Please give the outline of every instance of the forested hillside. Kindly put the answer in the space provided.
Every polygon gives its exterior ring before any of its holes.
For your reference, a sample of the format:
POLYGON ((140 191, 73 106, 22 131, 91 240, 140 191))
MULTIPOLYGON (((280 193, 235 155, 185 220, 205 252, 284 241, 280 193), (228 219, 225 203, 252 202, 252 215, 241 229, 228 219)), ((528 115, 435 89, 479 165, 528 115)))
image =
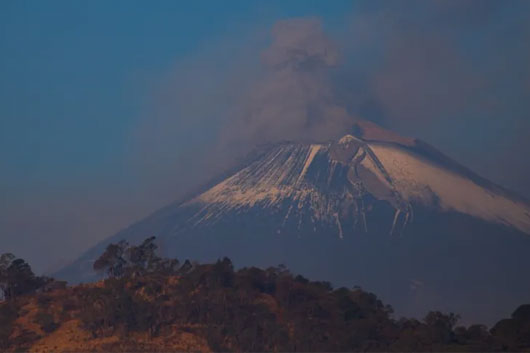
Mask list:
POLYGON ((0 284, 4 299, 0 304, 0 350, 42 352, 55 351, 337 351, 530 351, 530 305, 521 305, 509 319, 499 321, 491 330, 482 325, 458 326, 458 315, 433 311, 420 320, 394 317, 390 306, 384 304, 375 295, 358 288, 333 288, 328 282, 317 282, 292 274, 283 266, 265 269, 245 268, 235 271, 230 260, 225 258, 212 264, 199 264, 159 258, 152 237, 138 246, 130 246, 124 242, 110 245, 94 265, 95 269, 106 273, 107 278, 99 282, 69 287, 63 283, 35 276, 28 265, 11 256, 3 255, 0 270, 0 284))

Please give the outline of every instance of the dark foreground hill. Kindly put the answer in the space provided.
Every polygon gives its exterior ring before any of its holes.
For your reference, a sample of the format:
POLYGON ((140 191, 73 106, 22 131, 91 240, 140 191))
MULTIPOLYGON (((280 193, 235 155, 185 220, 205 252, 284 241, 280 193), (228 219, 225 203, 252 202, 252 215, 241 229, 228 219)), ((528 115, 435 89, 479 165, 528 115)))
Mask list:
POLYGON ((304 277, 291 274, 285 267, 258 268, 252 267, 235 271, 230 260, 225 258, 212 264, 193 264, 187 261, 181 265, 173 260, 146 259, 142 248, 124 248, 121 244, 107 251, 96 266, 116 276, 95 283, 66 287, 49 282, 32 294, 22 294, 0 303, 0 351, 63 352, 105 351, 109 352, 158 351, 199 351, 276 352, 299 351, 307 352, 326 351, 530 351, 530 305, 520 306, 509 319, 502 320, 489 330, 484 325, 457 326, 458 316, 434 311, 427 314, 423 320, 394 318, 391 307, 386 305, 373 294, 358 288, 332 288, 328 282, 310 281, 304 277), (121 257, 127 252, 127 262, 121 257))

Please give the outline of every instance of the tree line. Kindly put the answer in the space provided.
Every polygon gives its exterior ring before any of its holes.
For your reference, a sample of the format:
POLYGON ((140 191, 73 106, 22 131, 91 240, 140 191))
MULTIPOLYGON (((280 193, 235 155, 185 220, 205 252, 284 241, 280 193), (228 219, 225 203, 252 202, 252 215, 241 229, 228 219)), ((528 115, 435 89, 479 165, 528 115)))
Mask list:
POLYGON ((29 264, 24 260, 20 258, 16 258, 13 254, 9 253, 0 254, 0 299, 5 300, 13 300, 18 296, 34 292, 48 283, 53 280, 51 278, 42 276, 36 276, 33 272, 29 264))
MULTIPOLYGON (((203 338, 212 351, 472 351, 528 351, 530 347, 530 305, 522 305, 507 319, 501 320, 490 329, 483 325, 458 326, 459 315, 432 311, 421 320, 410 318, 394 318, 392 307, 383 303, 376 295, 357 288, 334 288, 329 282, 313 281, 292 273, 283 266, 262 269, 253 267, 236 270, 229 258, 223 258, 212 264, 200 264, 157 256, 156 238, 151 237, 136 246, 123 241, 108 245, 103 253, 94 263, 94 269, 106 274, 106 279, 97 285, 82 285, 64 289, 62 299, 52 298, 45 292, 37 291, 37 302, 43 305, 37 323, 50 332, 60 327, 62 321, 75 319, 96 338, 119 336, 119 346, 106 346, 105 350, 127 349, 131 351, 144 349, 149 341, 159 337, 171 337, 175 330, 181 330, 203 338), (49 300, 59 301, 61 308, 60 317, 47 309, 49 300), (138 340, 134 333, 147 333, 147 341, 138 340)), ((2 347, 2 332, 9 331, 5 323, 21 313, 8 310, 6 305, 0 305, 0 348, 24 348, 22 343, 14 344, 13 337, 4 334, 4 342, 2 347)), ((26 336, 25 341, 37 338, 26 336)), ((25 297, 18 295, 18 301, 25 297)))

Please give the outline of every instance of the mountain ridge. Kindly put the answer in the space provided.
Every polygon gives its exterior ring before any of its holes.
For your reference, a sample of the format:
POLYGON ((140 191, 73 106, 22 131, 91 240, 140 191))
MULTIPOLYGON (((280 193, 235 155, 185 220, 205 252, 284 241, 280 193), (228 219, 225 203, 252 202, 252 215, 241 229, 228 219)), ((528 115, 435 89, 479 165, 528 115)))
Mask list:
POLYGON ((341 139, 318 143, 305 142, 301 143, 284 142, 262 146, 233 168, 174 202, 101 242, 55 276, 75 282, 94 281, 92 264, 107 244, 124 239, 134 244, 149 236, 156 236, 164 256, 210 261, 229 255, 237 266, 271 266, 282 263, 311 278, 331 280, 338 285, 357 284, 379 293, 405 315, 421 315, 422 308, 440 307, 491 322, 506 308, 493 308, 490 314, 481 314, 480 306, 494 307, 499 297, 510 296, 505 305, 515 305, 529 300, 530 286, 516 280, 530 265, 524 253, 530 250, 530 205, 525 201, 512 197, 500 187, 480 177, 423 142, 411 139, 400 140, 393 136, 377 139, 373 128, 368 136, 360 128, 341 139), (471 305, 465 298, 491 287, 492 294, 471 305), (455 295, 465 296, 444 303, 443 295, 455 295), (498 274, 492 279, 476 275, 485 271, 498 274), (447 276, 448 269, 457 276, 454 280, 447 276), (450 286, 463 287, 454 293, 450 286), (419 293, 425 299, 412 299, 419 293), (439 263, 438 267, 425 262, 439 263))

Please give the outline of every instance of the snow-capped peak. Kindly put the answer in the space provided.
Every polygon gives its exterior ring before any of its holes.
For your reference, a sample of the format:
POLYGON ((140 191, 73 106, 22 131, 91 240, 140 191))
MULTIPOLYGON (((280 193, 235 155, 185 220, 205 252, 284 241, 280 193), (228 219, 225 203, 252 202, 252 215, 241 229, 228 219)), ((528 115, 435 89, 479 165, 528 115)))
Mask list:
POLYGON ((389 204, 395 209, 394 219, 390 232, 402 228, 411 221, 415 207, 426 206, 443 212, 452 211, 462 213, 490 222, 507 225, 530 234, 530 208, 528 204, 514 199, 499 191, 479 184, 467 176, 436 161, 425 157, 406 146, 394 143, 372 141, 368 142, 348 134, 336 142, 324 144, 282 144, 272 149, 262 157, 186 204, 202 204, 200 211, 192 217, 194 225, 214 221, 222 218, 225 213, 233 211, 240 212, 257 206, 270 209, 281 209, 285 204, 290 205, 283 216, 285 220, 298 216, 300 224, 308 211, 312 222, 322 222, 336 225, 341 237, 344 231, 340 223, 349 218, 362 229, 367 230, 370 225, 366 223, 366 195, 389 204))

